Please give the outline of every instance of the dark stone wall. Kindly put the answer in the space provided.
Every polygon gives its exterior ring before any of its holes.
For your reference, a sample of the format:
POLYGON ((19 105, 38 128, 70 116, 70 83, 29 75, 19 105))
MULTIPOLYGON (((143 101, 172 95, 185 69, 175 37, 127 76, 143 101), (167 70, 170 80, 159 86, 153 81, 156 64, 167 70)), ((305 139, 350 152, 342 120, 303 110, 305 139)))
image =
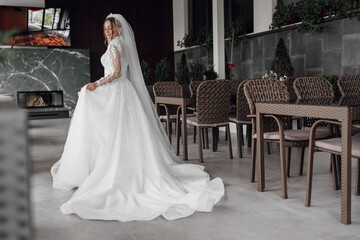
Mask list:
MULTIPOLYGON (((286 28, 257 34, 250 35, 243 39, 234 47, 233 62, 237 65, 233 71, 233 79, 260 78, 265 72, 270 70, 272 60, 274 56, 277 43, 281 37, 284 39, 295 71, 294 77, 307 76, 316 76, 322 74, 330 74, 345 75, 360 74, 360 21, 356 18, 350 19, 343 19, 333 20, 323 24, 323 31, 319 33, 313 32, 303 33, 293 29, 291 26, 286 28)), ((212 50, 208 51, 202 50, 196 47, 180 51, 175 53, 175 61, 177 62, 183 52, 186 53, 189 63, 198 61, 199 60, 206 65, 210 64, 208 59, 212 59, 212 50)), ((228 61, 230 62, 230 44, 226 44, 226 53, 228 61)))

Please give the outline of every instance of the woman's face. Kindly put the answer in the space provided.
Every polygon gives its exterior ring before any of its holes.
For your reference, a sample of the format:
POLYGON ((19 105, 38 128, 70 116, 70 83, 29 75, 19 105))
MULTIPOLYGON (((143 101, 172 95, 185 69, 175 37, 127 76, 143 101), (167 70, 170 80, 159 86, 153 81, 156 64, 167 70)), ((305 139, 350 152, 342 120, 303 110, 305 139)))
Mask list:
POLYGON ((115 35, 115 31, 117 30, 113 29, 113 27, 112 23, 108 20, 106 22, 105 20, 104 27, 104 33, 106 37, 107 38, 111 40, 114 36, 115 38, 116 33, 115 35))

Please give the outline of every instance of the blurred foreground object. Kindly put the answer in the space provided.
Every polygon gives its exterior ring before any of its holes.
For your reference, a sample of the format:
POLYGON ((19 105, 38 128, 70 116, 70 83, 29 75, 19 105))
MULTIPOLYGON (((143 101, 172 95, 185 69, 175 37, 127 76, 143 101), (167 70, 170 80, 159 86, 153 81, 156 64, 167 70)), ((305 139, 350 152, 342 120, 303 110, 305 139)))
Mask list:
POLYGON ((10 102, 0 102, 0 239, 4 240, 11 239, 31 239, 31 220, 30 213, 29 190, 29 170, 28 151, 26 114, 24 110, 17 108, 15 104, 10 102))

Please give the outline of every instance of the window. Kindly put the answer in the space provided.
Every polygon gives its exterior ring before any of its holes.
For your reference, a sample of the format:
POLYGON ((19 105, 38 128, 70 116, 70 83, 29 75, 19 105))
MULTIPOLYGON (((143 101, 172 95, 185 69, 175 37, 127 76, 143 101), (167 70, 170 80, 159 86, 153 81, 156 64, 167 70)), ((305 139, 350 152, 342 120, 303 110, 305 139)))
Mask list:
POLYGON ((232 22, 239 18, 243 20, 243 22, 246 33, 250 33, 253 32, 253 0, 224 0, 224 14, 225 28, 230 27, 232 22))
POLYGON ((212 0, 189 0, 188 3, 189 13, 188 11, 189 21, 189 32, 193 31, 197 32, 203 29, 210 30, 212 29, 212 0))
MULTIPOLYGON (((246 32, 249 33, 253 32, 253 0, 224 0, 224 14, 225 28, 229 27, 236 19, 241 18, 243 21, 246 32)), ((212 28, 212 0, 188 0, 188 4, 189 28, 189 32, 198 31, 202 29, 211 30, 212 28)))

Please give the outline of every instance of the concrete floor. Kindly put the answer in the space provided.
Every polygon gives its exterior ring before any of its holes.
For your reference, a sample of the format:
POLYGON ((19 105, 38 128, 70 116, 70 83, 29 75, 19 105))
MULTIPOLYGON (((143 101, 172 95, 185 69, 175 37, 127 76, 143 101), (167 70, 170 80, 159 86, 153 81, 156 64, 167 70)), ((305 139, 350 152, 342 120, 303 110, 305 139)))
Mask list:
MULTIPOLYGON (((244 146, 244 158, 238 159, 235 134, 232 137, 234 160, 228 160, 227 147, 223 133, 221 133, 218 151, 204 150, 205 168, 212 177, 219 177, 223 179, 226 193, 223 199, 216 205, 212 213, 196 213, 188 218, 172 221, 168 221, 160 217, 152 221, 123 223, 115 221, 93 221, 81 219, 75 215, 67 216, 62 215, 59 209, 60 205, 69 199, 72 192, 52 189, 52 179, 49 171, 52 164, 60 158, 63 148, 69 124, 69 119, 56 119, 52 120, 33 120, 29 122, 30 154, 32 162, 31 189, 32 214, 34 239, 56 240, 97 239, 105 240, 110 239, 122 240, 135 239, 242 239, 360 239, 360 196, 352 195, 352 224, 347 226, 340 223, 340 191, 332 190, 332 178, 329 168, 329 155, 325 153, 316 153, 314 168, 312 207, 308 208, 304 207, 307 162, 305 162, 305 176, 298 176, 299 151, 294 148, 292 156, 292 177, 288 179, 288 187, 289 199, 285 200, 281 198, 281 193, 278 145, 271 145, 272 155, 265 155, 266 171, 266 192, 261 193, 257 191, 257 183, 249 183, 250 167, 250 149, 244 146)), ((198 153, 197 144, 192 144, 192 134, 189 134, 189 163, 198 163, 198 153)), ((353 170, 356 170, 354 161, 353 170)))

